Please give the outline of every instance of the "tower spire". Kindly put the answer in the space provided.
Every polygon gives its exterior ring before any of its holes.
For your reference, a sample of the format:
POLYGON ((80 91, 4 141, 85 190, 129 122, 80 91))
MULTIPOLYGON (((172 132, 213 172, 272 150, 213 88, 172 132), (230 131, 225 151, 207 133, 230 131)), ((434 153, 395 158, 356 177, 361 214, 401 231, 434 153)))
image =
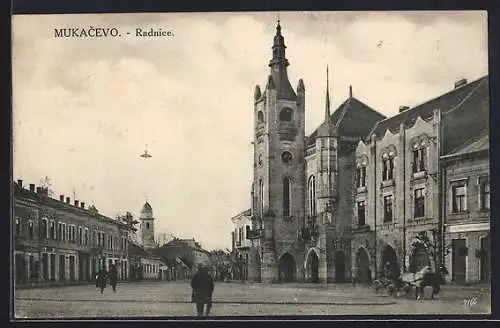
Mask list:
POLYGON ((326 93, 325 112, 325 121, 329 121, 328 120, 330 116, 330 104, 329 85, 329 68, 327 64, 326 73, 326 93))

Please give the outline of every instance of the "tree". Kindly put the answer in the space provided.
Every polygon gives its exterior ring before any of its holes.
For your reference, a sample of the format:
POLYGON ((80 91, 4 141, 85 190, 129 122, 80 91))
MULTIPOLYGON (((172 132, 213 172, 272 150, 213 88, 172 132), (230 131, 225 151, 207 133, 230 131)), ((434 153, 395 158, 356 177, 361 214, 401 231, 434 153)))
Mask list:
POLYGON ((133 216, 130 212, 127 211, 124 216, 119 214, 117 216, 117 220, 120 220, 124 222, 131 230, 135 232, 138 230, 135 226, 140 222, 136 220, 135 220, 133 216))
POLYGON ((52 183, 51 179, 47 176, 46 176, 40 180, 40 187, 45 188, 43 189, 47 190, 47 195, 50 197, 52 197, 54 193, 51 187, 52 187, 52 183))
POLYGON ((449 254, 450 250, 449 245, 445 246, 443 243, 440 230, 436 228, 428 231, 423 231, 418 233, 414 240, 412 244, 412 248, 414 248, 421 244, 425 247, 436 266, 437 269, 440 265, 444 266, 444 257, 449 254), (441 247, 443 247, 443 255, 441 258, 441 247), (429 233, 433 237, 431 238, 429 237, 429 233))

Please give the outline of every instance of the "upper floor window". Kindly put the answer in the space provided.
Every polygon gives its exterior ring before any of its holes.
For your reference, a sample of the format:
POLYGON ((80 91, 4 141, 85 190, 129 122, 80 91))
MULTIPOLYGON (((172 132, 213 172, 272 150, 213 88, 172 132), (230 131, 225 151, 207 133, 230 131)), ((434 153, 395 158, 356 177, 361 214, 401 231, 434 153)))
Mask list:
POLYGON ((56 232, 55 223, 54 221, 50 221, 50 239, 55 240, 56 240, 56 232))
POLYGON ((417 218, 424 217, 425 215, 425 189, 423 188, 419 188, 421 189, 416 189, 414 192, 414 217, 417 218))
POLYGON ((490 208, 490 183, 489 179, 481 179, 480 182, 480 209, 483 210, 489 210, 490 208))
POLYGON ((66 241, 67 239, 67 228, 65 223, 62 223, 62 232, 61 236, 63 241, 66 241))
POLYGON ((257 115, 257 119, 258 123, 264 123, 264 115, 262 111, 258 111, 257 115))
POLYGON ((383 159, 383 171, 382 173, 383 181, 393 180, 394 166, 394 159, 395 158, 389 157, 383 159))
POLYGON ((419 147, 421 148, 414 149, 413 152, 413 165, 412 169, 413 173, 415 173, 425 171, 426 167, 425 166, 427 156, 425 147, 419 147))
POLYGON ((78 229, 78 242, 79 244, 83 244, 83 232, 82 227, 79 226, 78 229))
POLYGON ((309 178, 308 184, 308 188, 309 208, 309 215, 311 216, 315 216, 316 214, 316 189, 315 176, 313 175, 309 178))
POLYGON ((89 232, 88 228, 85 228, 84 231, 84 245, 88 245, 89 243, 89 232))
POLYGON ((284 177, 283 180, 283 216, 285 217, 289 217, 290 215, 290 204, 291 194, 290 196, 291 191, 290 180, 288 177, 284 177))
POLYGON ((366 223, 366 214, 365 201, 360 201, 357 203, 358 215, 358 225, 360 226, 364 226, 366 223))
POLYGON ((356 171, 356 187, 358 188, 367 186, 366 185, 366 166, 359 166, 356 171))
POLYGON ((146 229, 149 229, 150 227, 150 225, 148 221, 146 224, 146 229))
POLYGON ((41 222, 40 233, 40 238, 43 239, 48 239, 48 224, 47 219, 43 218, 41 222))
POLYGON ((29 240, 33 240, 34 238, 34 229, 33 222, 30 220, 28 224, 28 236, 29 240))
POLYGON ((57 238, 60 240, 62 240, 62 224, 63 223, 59 222, 57 224, 57 238))
POLYGON ((21 220, 20 218, 16 218, 15 221, 16 226, 15 229, 16 237, 19 237, 21 233, 21 220))
POLYGON ((288 108, 284 108, 280 111, 279 116, 279 120, 282 121, 291 121, 292 119, 292 113, 293 115, 292 109, 288 108))
POLYGON ((452 189, 452 212, 455 213, 466 211, 466 187, 465 183, 461 183, 463 184, 453 186, 452 189))
POLYGON ((389 195, 384 197, 384 223, 387 222, 392 222, 393 220, 393 196, 391 195, 389 195))

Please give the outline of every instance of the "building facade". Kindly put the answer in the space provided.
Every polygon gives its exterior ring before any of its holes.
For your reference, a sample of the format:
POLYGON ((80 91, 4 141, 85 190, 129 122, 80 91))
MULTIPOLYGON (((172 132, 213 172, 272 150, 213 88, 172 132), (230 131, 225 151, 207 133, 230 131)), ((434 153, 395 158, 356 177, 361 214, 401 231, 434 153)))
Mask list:
MULTIPOLYGON (((464 239, 452 234, 457 228, 450 225, 445 230, 445 221, 464 223, 449 218, 444 204, 449 200, 443 176, 454 165, 459 165, 463 172, 475 171, 472 167, 478 166, 485 170, 489 155, 475 163, 443 157, 478 134, 488 132, 489 102, 488 76, 469 83, 463 78, 448 92, 412 108, 401 106, 398 114, 388 118, 355 98, 351 86, 347 100, 331 113, 327 71, 325 111, 324 122, 310 135, 305 137, 305 84, 299 80, 296 90, 292 88, 287 75, 288 61, 285 55, 285 41, 278 21, 273 43, 270 70, 265 90, 256 85, 254 95, 254 168, 251 195, 251 230, 245 230, 246 239, 258 241, 247 250, 249 279, 267 282, 280 281, 347 282, 354 277, 359 281, 367 281, 380 275, 383 267, 388 263, 395 272, 414 272, 429 264, 434 270, 445 263, 447 238, 464 239)), ((469 259, 465 270, 474 282, 482 275, 473 266, 490 269, 487 260, 473 260, 469 259)), ((472 242, 479 253, 485 254, 489 240, 482 230, 472 242)), ((485 229, 490 213, 484 210, 473 214, 483 225, 467 229, 485 229)), ((238 227, 233 241, 241 240, 238 227)), ((464 241, 454 241, 456 246, 464 241)), ((465 216, 456 215, 457 220, 465 216)))
POLYGON ((29 189, 23 188, 23 181, 19 180, 14 184, 13 197, 13 211, 12 216, 14 260, 14 275, 16 284, 62 283, 92 281, 100 267, 108 268, 113 262, 118 270, 119 279, 127 279, 129 272, 129 263, 127 254, 129 229, 127 225, 100 214, 94 206, 86 208, 85 203, 75 200, 72 204, 69 197, 60 196, 59 201, 48 196, 48 189, 30 184, 29 189))
POLYGON ((478 138, 474 138, 451 153, 442 156, 443 168, 443 191, 444 204, 443 208, 445 241, 445 264, 449 270, 449 280, 460 284, 474 282, 490 283, 491 275, 491 254, 490 247, 491 243, 490 224, 490 174, 489 151, 489 135, 485 133, 478 138))

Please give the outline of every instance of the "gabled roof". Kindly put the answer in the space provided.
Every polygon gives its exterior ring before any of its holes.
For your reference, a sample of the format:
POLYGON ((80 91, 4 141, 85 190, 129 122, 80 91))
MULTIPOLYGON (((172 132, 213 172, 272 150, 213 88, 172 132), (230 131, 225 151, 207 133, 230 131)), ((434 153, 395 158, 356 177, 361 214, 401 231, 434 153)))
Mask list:
POLYGON ((425 120, 432 117, 434 109, 440 109, 443 111, 447 111, 457 106, 473 93, 474 93, 483 81, 489 78, 486 76, 458 88, 452 90, 436 98, 430 100, 424 103, 402 112, 394 116, 378 122, 368 136, 369 139, 374 133, 380 137, 384 135, 386 130, 388 129, 393 133, 398 133, 401 123, 403 123, 408 127, 413 125, 417 117, 420 117, 425 120))
POLYGON ((445 155, 455 151, 461 147, 471 142, 471 140, 476 140, 489 132, 490 121, 489 84, 488 77, 480 79, 480 83, 460 104, 441 114, 442 140, 442 149, 441 154, 445 155))
POLYGON ((484 131, 480 137, 474 138, 470 140, 453 151, 448 155, 451 156, 455 156, 467 154, 477 152, 484 150, 489 150, 489 135, 488 131, 484 131))
POLYGON ((357 137, 365 138, 371 130, 375 123, 387 117, 373 109, 359 100, 353 97, 350 97, 340 105, 330 116, 328 122, 324 121, 308 138, 308 146, 313 145, 317 137, 331 135, 332 135, 335 129, 338 135, 342 136, 357 137))

